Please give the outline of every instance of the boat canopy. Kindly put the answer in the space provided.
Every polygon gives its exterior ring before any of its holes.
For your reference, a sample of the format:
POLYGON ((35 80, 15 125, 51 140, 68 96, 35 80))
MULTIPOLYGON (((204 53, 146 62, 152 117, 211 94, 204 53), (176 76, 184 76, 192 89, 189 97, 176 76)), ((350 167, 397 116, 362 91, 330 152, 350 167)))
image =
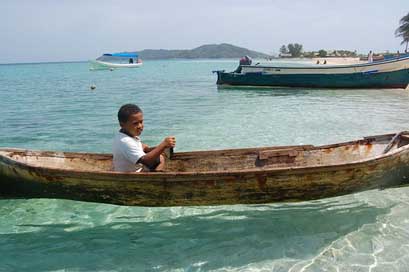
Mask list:
POLYGON ((101 56, 96 59, 98 61, 114 62, 119 63, 133 63, 133 61, 138 59, 138 54, 134 52, 128 53, 129 52, 125 52, 121 53, 105 53, 101 56))
POLYGON ((120 57, 131 58, 137 58, 138 56, 138 54, 134 53, 106 53, 102 55, 105 56, 120 57))

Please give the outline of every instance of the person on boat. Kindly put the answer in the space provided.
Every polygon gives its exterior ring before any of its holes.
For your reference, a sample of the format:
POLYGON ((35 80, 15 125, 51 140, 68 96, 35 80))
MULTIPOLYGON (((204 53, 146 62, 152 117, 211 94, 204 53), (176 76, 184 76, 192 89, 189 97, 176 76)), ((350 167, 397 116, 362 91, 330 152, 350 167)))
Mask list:
POLYGON ((368 55, 368 62, 371 63, 373 62, 373 53, 371 50, 368 55))
POLYGON ((242 65, 251 65, 252 63, 252 59, 248 56, 247 55, 245 56, 241 58, 240 58, 239 62, 239 66, 237 68, 234 72, 237 73, 241 73, 242 69, 242 65))
POLYGON ((129 64, 133 64, 133 59, 131 57, 129 60, 129 64))
POLYGON ((328 61, 324 60, 323 64, 327 64, 327 62, 328 61))
POLYGON ((317 60, 316 64, 320 64, 320 62, 321 61, 317 60))
POLYGON ((142 143, 140 137, 144 127, 143 111, 136 105, 132 104, 125 104, 118 110, 118 120, 121 128, 114 138, 113 145, 113 170, 121 172, 159 171, 164 170, 165 163, 164 156, 161 154, 168 148, 173 148, 176 144, 176 140, 174 136, 167 136, 157 147, 150 147, 142 143))
POLYGON ((249 56, 245 55, 247 56, 242 57, 239 62, 239 65, 251 65, 252 61, 252 60, 249 56))

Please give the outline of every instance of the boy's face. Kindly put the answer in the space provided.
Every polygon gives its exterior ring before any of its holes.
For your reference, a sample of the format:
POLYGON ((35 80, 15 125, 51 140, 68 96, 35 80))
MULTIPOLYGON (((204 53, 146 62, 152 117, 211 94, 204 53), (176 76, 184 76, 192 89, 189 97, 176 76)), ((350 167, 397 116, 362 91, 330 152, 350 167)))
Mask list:
POLYGON ((142 133, 144 126, 143 121, 143 113, 141 112, 139 112, 135 114, 130 115, 126 123, 120 123, 121 127, 129 133, 130 135, 134 136, 138 136, 142 133))

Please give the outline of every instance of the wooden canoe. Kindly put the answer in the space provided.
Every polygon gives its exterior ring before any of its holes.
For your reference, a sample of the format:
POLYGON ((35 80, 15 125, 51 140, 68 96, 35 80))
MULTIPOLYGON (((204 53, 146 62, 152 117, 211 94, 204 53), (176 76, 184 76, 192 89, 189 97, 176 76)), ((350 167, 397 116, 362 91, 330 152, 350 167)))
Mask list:
POLYGON ((177 206, 243 204, 304 201, 342 195, 355 192, 404 184, 409 174, 409 132, 401 132, 397 138, 394 134, 366 137, 360 140, 323 146, 304 145, 223 150, 174 153, 167 161, 167 169, 163 172, 123 173, 111 171, 113 155, 105 154, 72 153, 64 152, 35 151, 16 149, 0 149, 0 196, 8 198, 57 198, 125 205, 150 206, 177 206), (389 144, 393 138, 393 145, 389 144), (384 154, 386 148, 390 150, 384 154))

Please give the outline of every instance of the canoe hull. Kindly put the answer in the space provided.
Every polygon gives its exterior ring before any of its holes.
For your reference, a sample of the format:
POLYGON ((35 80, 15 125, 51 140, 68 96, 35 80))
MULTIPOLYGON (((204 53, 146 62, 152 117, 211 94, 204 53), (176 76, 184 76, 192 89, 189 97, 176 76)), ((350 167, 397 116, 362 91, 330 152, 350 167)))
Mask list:
POLYGON ((125 174, 109 172, 96 173, 34 167, 10 160, 0 156, 0 196, 8 198, 12 197, 37 198, 56 198, 134 206, 187 206, 208 205, 251 204, 304 201, 336 196, 372 189, 406 184, 409 176, 409 150, 405 149, 397 154, 366 162, 332 166, 324 166, 296 169, 280 169, 256 171, 212 173, 187 173, 183 174, 167 173, 125 174))

